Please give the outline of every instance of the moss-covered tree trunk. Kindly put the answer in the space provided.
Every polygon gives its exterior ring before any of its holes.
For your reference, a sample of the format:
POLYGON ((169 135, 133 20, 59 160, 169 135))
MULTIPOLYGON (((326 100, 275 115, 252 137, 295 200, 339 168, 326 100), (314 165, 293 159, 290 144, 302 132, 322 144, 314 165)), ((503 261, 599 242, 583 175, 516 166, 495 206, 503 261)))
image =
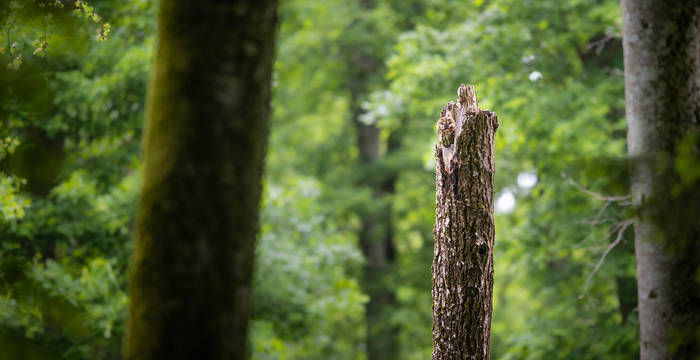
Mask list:
POLYGON ((159 22, 159 39, 150 87, 144 148, 143 186, 136 232, 136 244, 130 288, 130 316, 124 359, 241 359, 246 356, 248 319, 250 311, 251 282, 265 149, 267 140, 271 75, 276 27, 276 0, 237 1, 217 0, 166 0, 161 3, 159 22))
POLYGON ((494 141, 498 123, 495 113, 479 109, 473 87, 461 85, 457 102, 450 102, 443 109, 438 125, 439 143, 436 147, 436 220, 434 231, 434 256, 432 268, 433 280, 433 360, 460 359, 489 359, 490 329, 492 310, 494 231, 494 178, 495 166, 494 141))
POLYGON ((700 4, 696 1, 622 0, 623 35, 628 152, 632 163, 631 192, 634 206, 638 209, 635 225, 635 249, 637 261, 638 293, 638 307, 640 322, 641 359, 694 359, 700 352, 700 286, 697 278, 700 262, 700 223, 698 219, 698 198, 686 196, 694 191, 681 179, 680 172, 689 171, 678 158, 678 145, 683 141, 698 154, 697 138, 686 137, 700 130, 700 4))

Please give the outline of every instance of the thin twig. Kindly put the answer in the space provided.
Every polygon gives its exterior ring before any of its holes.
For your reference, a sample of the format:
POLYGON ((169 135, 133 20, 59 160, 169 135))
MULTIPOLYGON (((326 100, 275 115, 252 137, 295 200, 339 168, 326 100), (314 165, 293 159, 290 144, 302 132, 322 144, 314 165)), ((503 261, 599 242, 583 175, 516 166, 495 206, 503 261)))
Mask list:
POLYGON ((602 39, 595 41, 590 42, 587 46, 587 50, 595 49, 596 55, 600 55, 600 54, 608 41, 615 39, 615 36, 613 36, 606 34, 602 39))
POLYGON ((630 218, 616 225, 611 231, 608 236, 617 230, 617 236, 615 241, 609 245, 607 249, 603 253, 599 261, 593 270, 588 276, 584 285, 584 289, 583 293, 579 297, 579 299, 583 298, 589 288, 589 284, 594 275, 596 274, 602 265, 606 257, 610 252, 622 239, 626 228, 630 226, 633 222, 630 218))
POLYGON ((630 199, 630 195, 618 196, 610 196, 597 193, 586 188, 575 182, 572 178, 567 176, 563 172, 562 175, 569 183, 581 191, 589 195, 595 199, 601 201, 620 202, 625 201, 630 199))
POLYGON ((581 221, 585 224, 592 226, 591 227, 607 223, 612 223, 621 221, 620 219, 616 218, 609 217, 605 217, 597 220, 586 221, 588 220, 581 221))
POLYGON ((604 212, 606 209, 606 208, 613 202, 608 200, 605 203, 599 210, 590 223, 592 225, 597 223, 600 217, 604 212))

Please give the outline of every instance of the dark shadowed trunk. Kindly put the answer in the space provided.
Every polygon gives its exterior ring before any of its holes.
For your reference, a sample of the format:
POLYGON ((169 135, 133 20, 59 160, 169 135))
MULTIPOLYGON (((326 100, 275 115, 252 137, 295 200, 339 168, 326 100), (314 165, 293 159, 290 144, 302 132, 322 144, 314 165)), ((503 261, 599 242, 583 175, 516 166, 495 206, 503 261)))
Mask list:
POLYGON ((494 141, 498 123, 494 112, 479 110, 473 88, 462 85, 459 90, 458 103, 451 102, 443 109, 438 125, 439 144, 436 148, 436 221, 434 231, 434 258, 432 267, 433 281, 433 360, 460 359, 489 359, 490 329, 492 310, 494 228, 494 178, 495 166, 494 141))
POLYGON ((700 248, 698 214, 692 214, 698 200, 680 195, 684 190, 677 174, 684 169, 676 168, 677 146, 687 135, 697 131, 700 121, 700 100, 698 88, 700 84, 700 6, 697 1, 622 0, 624 58, 625 62, 625 83, 628 150, 632 165, 631 191, 634 205, 638 210, 635 225, 641 352, 641 359, 690 359, 700 353, 700 288, 697 277, 700 260, 700 248), (671 218, 664 214, 676 214, 671 218))
POLYGON ((144 150, 144 170, 130 292, 130 317, 125 349, 125 359, 241 359, 246 357, 248 319, 250 306, 253 253, 257 228, 263 161, 267 140, 271 74, 276 26, 276 0, 240 1, 209 0, 205 1, 162 1, 159 22, 159 40, 150 87, 144 150))

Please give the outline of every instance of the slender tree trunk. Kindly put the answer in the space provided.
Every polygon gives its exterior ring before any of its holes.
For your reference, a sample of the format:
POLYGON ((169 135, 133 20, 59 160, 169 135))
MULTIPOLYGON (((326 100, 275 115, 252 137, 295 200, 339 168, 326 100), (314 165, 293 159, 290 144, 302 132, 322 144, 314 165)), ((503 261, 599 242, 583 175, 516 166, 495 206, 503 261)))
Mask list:
POLYGON ((438 125, 440 144, 436 146, 436 215, 433 269, 433 348, 432 359, 489 359, 490 329, 492 310, 494 228, 494 174, 495 170, 494 141, 498 123, 494 112, 479 110, 472 86, 462 85, 459 90, 459 99, 457 103, 451 102, 443 109, 438 125))
MULTIPOLYGON (((381 75, 383 61, 375 55, 368 44, 361 42, 347 48, 348 86, 351 96, 352 118, 357 134, 357 147, 359 155, 358 172, 369 175, 360 179, 359 186, 370 189, 373 200, 371 204, 367 204, 359 215, 361 220, 361 226, 358 237, 365 260, 361 284, 369 299, 365 307, 366 337, 366 351, 368 360, 390 360, 399 358, 398 327, 392 324, 391 317, 396 308, 395 288, 389 280, 394 273, 395 253, 393 232, 391 196, 394 192, 397 174, 374 170, 385 158, 400 146, 400 138, 394 133, 389 136, 386 153, 381 153, 381 129, 374 124, 367 124, 359 120, 364 111, 360 105, 369 90, 369 83, 375 78, 381 75)), ((373 0, 361 0, 362 7, 368 10, 372 9, 375 5, 373 0)))
MULTIPOLYGON (((396 178, 394 174, 385 179, 369 177, 363 180, 362 186, 366 186, 371 189, 374 202, 361 217, 361 227, 359 237, 359 242, 365 259, 362 282, 363 289, 369 298, 366 308, 366 318, 367 336, 366 341, 368 360, 389 360, 398 358, 399 352, 397 339, 398 331, 395 325, 391 325, 391 315, 396 308, 396 299, 394 287, 390 285, 389 277, 393 274, 395 259, 395 254, 392 219, 392 207, 388 197, 394 193, 396 178)), ((358 133, 358 147, 360 154, 361 166, 369 168, 381 161, 379 151, 380 129, 373 125, 364 124, 358 120, 359 112, 355 117, 355 122, 358 133)), ((397 145, 389 143, 388 151, 394 151, 397 145)))
POLYGON ((130 317, 124 359, 241 359, 246 357, 248 318, 250 310, 251 282, 264 156, 267 140, 271 75, 276 27, 276 0, 237 1, 215 0, 165 0, 161 5, 159 22, 159 40, 150 87, 144 150, 144 169, 130 291, 130 317))
POLYGON ((700 353, 700 335, 697 330, 700 323, 700 289, 697 276, 700 253, 697 219, 685 219, 696 224, 694 230, 679 232, 660 224, 655 213, 672 211, 683 212, 673 198, 671 191, 676 180, 672 171, 677 145, 689 131, 697 131, 700 120, 700 99, 698 89, 700 82, 700 6, 697 1, 622 0, 623 34, 628 152, 632 163, 631 190, 633 201, 638 210, 635 226, 635 249, 637 261, 638 293, 638 306, 640 321, 641 359, 690 359, 700 353))

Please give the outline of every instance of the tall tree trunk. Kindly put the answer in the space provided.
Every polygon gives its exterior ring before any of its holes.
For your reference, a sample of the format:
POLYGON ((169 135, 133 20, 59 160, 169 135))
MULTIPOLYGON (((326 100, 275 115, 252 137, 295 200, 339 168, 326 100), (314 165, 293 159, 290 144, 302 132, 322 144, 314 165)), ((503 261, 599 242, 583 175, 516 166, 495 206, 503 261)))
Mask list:
POLYGON ((700 291, 697 275, 700 253, 699 227, 696 219, 686 219, 696 224, 690 226, 690 231, 681 232, 673 231, 659 222, 656 213, 672 211, 683 212, 671 192, 676 180, 672 171, 677 145, 689 131, 697 131, 700 121, 700 100, 698 88, 700 84, 700 6, 697 1, 622 0, 623 34, 628 152, 632 163, 631 188, 633 203, 638 209, 635 225, 635 250, 637 259, 638 305, 640 320, 641 359, 689 359, 700 353, 700 336, 697 331, 700 320, 700 291))
POLYGON ((250 310, 251 282, 264 156, 267 140, 271 75, 276 27, 276 0, 239 1, 205 0, 162 1, 159 20, 159 40, 150 87, 144 150, 144 169, 130 291, 130 316, 124 359, 240 359, 246 357, 248 319, 250 310))
MULTIPOLYGON (((362 286, 369 299, 366 305, 366 336, 367 356, 369 360, 389 360, 398 358, 399 352, 397 339, 398 331, 397 327, 391 324, 391 315, 396 307, 395 289, 391 285, 389 279, 393 273, 395 261, 395 254, 392 218, 392 207, 389 197, 394 193, 396 178, 394 173, 385 178, 369 176, 360 185, 370 187, 374 202, 361 217, 361 225, 359 241, 365 260, 363 271, 362 286)), ((360 114, 359 109, 354 117, 358 136, 357 142, 360 155, 360 166, 370 168, 380 162, 380 129, 373 124, 367 125, 358 120, 360 114)), ((391 136, 387 154, 395 149, 399 145, 391 136)))
MULTIPOLYGON (((396 151, 400 144, 400 138, 396 133, 389 136, 386 153, 381 154, 381 129, 374 124, 365 124, 360 118, 364 111, 361 106, 362 99, 369 93, 369 83, 382 73, 382 60, 375 55, 370 48, 370 44, 360 42, 347 49, 348 85, 351 96, 352 119, 357 133, 356 143, 359 155, 358 172, 369 175, 361 179, 358 186, 370 189, 373 202, 367 205, 360 214, 361 226, 358 236, 361 249, 366 260, 363 269, 362 283, 363 291, 370 297, 365 308, 367 360, 390 360, 399 358, 398 329, 391 321, 391 316, 396 308, 395 290, 390 280, 394 272, 395 254, 393 233, 391 195, 395 192, 396 174, 375 170, 385 157, 396 151)), ((373 0, 360 0, 362 7, 367 10, 372 9, 375 5, 373 0)))
POLYGON ((436 221, 434 231, 434 258, 432 267, 433 281, 433 348, 432 359, 489 359, 490 329, 492 310, 493 268, 493 254, 495 233, 494 218, 494 175, 495 171, 494 142, 498 123, 495 113, 478 109, 473 87, 461 85, 459 89, 458 103, 451 102, 443 109, 438 125, 440 144, 436 146, 436 221))

